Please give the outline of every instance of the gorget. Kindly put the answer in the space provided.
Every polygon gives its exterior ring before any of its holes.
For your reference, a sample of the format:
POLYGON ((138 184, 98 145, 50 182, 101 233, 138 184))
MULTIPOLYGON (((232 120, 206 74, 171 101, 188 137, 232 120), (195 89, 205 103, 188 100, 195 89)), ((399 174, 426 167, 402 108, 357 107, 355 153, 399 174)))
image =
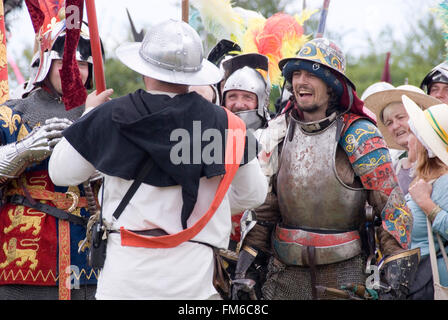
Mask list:
POLYGON ((72 121, 76 120, 81 116, 84 111, 85 107, 84 105, 67 111, 64 105, 59 99, 52 96, 51 94, 40 88, 31 93, 24 99, 12 100, 7 103, 7 105, 13 108, 15 112, 21 113, 22 121, 28 124, 32 128, 39 124, 43 124, 47 120, 55 117, 68 119, 72 121))
MULTIPOLYGON (((280 166, 277 179, 277 192, 281 216, 284 225, 289 227, 332 232, 344 232, 358 229, 364 218, 364 210, 366 198, 366 193, 365 189, 351 187, 345 184, 338 175, 336 167, 336 153, 343 123, 338 120, 334 121, 334 116, 318 123, 303 123, 291 117, 280 160, 280 166), (321 129, 317 131, 311 131, 312 127, 321 129)), ((346 159, 345 154, 342 159, 346 159)))

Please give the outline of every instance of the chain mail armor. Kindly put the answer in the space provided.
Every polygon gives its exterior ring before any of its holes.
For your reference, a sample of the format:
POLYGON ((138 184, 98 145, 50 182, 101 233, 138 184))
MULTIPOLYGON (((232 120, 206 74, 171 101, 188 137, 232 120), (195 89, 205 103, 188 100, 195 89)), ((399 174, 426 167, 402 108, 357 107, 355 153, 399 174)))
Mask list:
MULTIPOLYGON (((312 300, 311 276, 309 268, 294 266, 288 266, 271 256, 268 266, 268 272, 267 279, 262 289, 263 295, 263 299, 270 300, 312 300)), ((316 285, 332 288, 339 288, 350 283, 357 284, 365 284, 366 276, 363 272, 365 269, 365 258, 362 254, 345 261, 328 265, 317 266, 316 271, 316 285)), ((333 299, 336 297, 323 294, 319 296, 319 299, 333 299)))
MULTIPOLYGON (((79 282, 81 290, 71 290, 72 299, 93 299, 97 280, 97 271, 87 266, 85 252, 78 252, 77 247, 85 236, 85 227, 71 222, 67 223, 45 211, 44 204, 48 202, 50 207, 64 211, 72 211, 74 216, 87 217, 87 202, 81 186, 62 187, 54 185, 48 175, 48 157, 57 143, 62 137, 61 132, 74 121, 81 116, 84 110, 83 106, 67 111, 61 101, 42 88, 32 91, 25 99, 11 100, 0 106, 1 138, 1 151, 12 147, 16 148, 18 156, 23 155, 23 166, 13 177, 7 178, 3 185, 3 202, 0 218, 0 249, 0 300, 21 299, 56 299, 61 296, 61 289, 58 285, 67 260, 73 268, 73 274, 79 282), (36 209, 14 201, 18 197, 34 200, 43 209, 36 209)), ((5 159, 0 159, 2 165, 5 159)))
POLYGON ((51 96, 48 92, 40 88, 30 93, 26 98, 19 100, 13 100, 6 103, 9 106, 14 105, 14 111, 20 113, 23 121, 25 123, 31 128, 33 128, 37 125, 41 125, 48 119, 55 118, 66 118, 73 121, 79 118, 82 114, 84 110, 84 105, 67 111, 62 103, 61 99, 51 96))
MULTIPOLYGON (((294 202, 288 204, 280 203, 279 208, 283 224, 286 219, 290 225, 285 227, 292 228, 290 233, 298 235, 302 233, 293 233, 294 229, 306 225, 304 232, 312 231, 317 234, 320 242, 328 234, 330 238, 347 230, 351 234, 363 229, 364 219, 361 205, 367 200, 372 205, 377 216, 388 209, 387 202, 392 201, 383 190, 370 189, 368 185, 358 178, 360 168, 375 168, 369 160, 378 155, 384 149, 366 149, 362 147, 371 139, 378 140, 377 131, 364 129, 365 122, 353 121, 349 122, 350 117, 346 116, 341 129, 335 129, 336 123, 325 119, 311 127, 306 125, 289 130, 283 142, 279 173, 282 169, 285 149, 297 134, 306 136, 306 130, 315 134, 307 137, 312 140, 319 139, 320 134, 327 135, 328 145, 333 145, 338 142, 335 138, 340 131, 339 145, 335 151, 327 153, 333 155, 333 165, 330 164, 335 176, 343 189, 348 187, 347 191, 368 195, 360 198, 356 196, 346 198, 355 200, 355 212, 351 211, 352 218, 345 220, 343 216, 325 218, 325 212, 318 212, 323 217, 314 221, 310 215, 305 215, 300 217, 294 216, 292 207, 294 202), (352 163, 355 157, 347 158, 346 142, 358 141, 358 145, 352 150, 370 150, 369 156, 363 158, 358 154, 359 159, 369 162, 364 166, 362 162, 352 163), (354 139, 346 139, 347 133, 360 132, 354 139), (352 223, 355 216, 357 221, 356 225, 352 223), (287 206, 286 217, 283 212, 287 206), (323 223, 320 228, 319 222, 323 223)), ((276 253, 269 261, 267 278, 262 290, 264 299, 313 299, 311 269, 307 263, 301 264, 303 257, 293 257, 288 261, 281 261, 276 253)), ((314 267, 314 283, 316 287, 320 287, 338 289, 349 284, 364 285, 368 275, 365 273, 367 253, 364 246, 362 252, 357 251, 347 255, 348 259, 341 259, 333 263, 316 263, 314 267)), ((402 250, 394 237, 387 229, 379 227, 379 240, 385 255, 394 254, 402 250)), ((321 170, 327 158, 323 156, 322 163, 313 163, 307 171, 301 170, 305 177, 295 177, 295 180, 306 181, 308 175, 313 175, 313 167, 321 170)), ((277 178, 275 188, 280 202, 289 198, 277 193, 280 192, 286 193, 292 188, 286 188, 281 179, 277 178)), ((326 193, 322 193, 318 187, 313 197, 322 195, 321 202, 316 204, 314 197, 310 204, 298 203, 299 206, 315 205, 320 206, 325 206, 326 193)), ((332 299, 336 297, 318 291, 317 299, 332 299)), ((297 252, 298 246, 294 243, 286 253, 297 252)), ((388 165, 388 158, 385 154, 382 164, 388 165)), ((320 146, 308 145, 316 151, 320 146)), ((349 209, 351 205, 344 204, 345 208, 349 209)), ((316 253, 320 250, 316 244, 316 253)), ((272 236, 275 241, 276 232, 272 236)), ((323 183, 328 179, 321 179, 323 183)), ((320 180, 316 175, 315 180, 320 180)), ((336 206, 331 210, 337 210, 336 206)))
MULTIPOLYGON (((4 108, 11 107, 17 115, 20 115, 21 122, 31 129, 34 128, 30 133, 26 132, 22 132, 22 136, 17 136, 17 142, 9 143, 2 141, 4 146, 0 147, 0 183, 5 184, 9 179, 17 177, 26 167, 32 163, 39 162, 47 158, 51 153, 52 148, 62 137, 61 133, 63 129, 69 126, 73 120, 79 118, 84 108, 82 107, 73 109, 67 112, 59 99, 54 98, 42 89, 38 89, 30 94, 27 98, 20 100, 15 100, 7 101, 4 108)), ((13 116, 11 121, 16 121, 13 116)))

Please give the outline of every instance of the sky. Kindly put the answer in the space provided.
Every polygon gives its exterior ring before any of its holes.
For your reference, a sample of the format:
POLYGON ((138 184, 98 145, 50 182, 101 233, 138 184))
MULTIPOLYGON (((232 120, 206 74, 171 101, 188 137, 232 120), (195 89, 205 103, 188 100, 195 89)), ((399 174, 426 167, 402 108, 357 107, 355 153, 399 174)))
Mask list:
MULTIPOLYGON (((363 0, 331 0, 327 19, 326 30, 335 31, 343 35, 340 45, 341 49, 354 55, 362 54, 368 46, 368 38, 377 39, 380 32, 385 26, 391 26, 395 38, 400 38, 409 31, 411 26, 423 15, 429 14, 429 9, 437 6, 443 0, 377 0, 373 1, 363 0)), ((127 7, 138 30, 147 28, 168 18, 181 19, 181 0, 95 0, 98 22, 99 32, 106 49, 106 55, 113 55, 113 50, 120 44, 129 40, 130 28, 126 12, 127 7)), ((34 31, 25 5, 23 10, 15 13, 12 21, 10 37, 8 41, 8 55, 20 60, 24 47, 32 48, 34 41, 34 31)), ((287 8, 288 13, 301 12, 304 0, 291 1, 287 8)), ((322 0, 305 0, 308 8, 320 8, 323 2, 322 0)), ((88 20, 85 12, 83 20, 88 20)), ((23 65, 18 61, 19 66, 23 65)))

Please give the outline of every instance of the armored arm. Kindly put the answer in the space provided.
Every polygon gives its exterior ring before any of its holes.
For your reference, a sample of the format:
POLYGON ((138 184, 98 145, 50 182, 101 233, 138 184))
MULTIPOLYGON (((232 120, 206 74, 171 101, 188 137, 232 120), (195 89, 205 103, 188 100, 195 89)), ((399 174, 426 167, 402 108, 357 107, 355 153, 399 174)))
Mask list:
POLYGON ((18 177, 30 164, 42 161, 49 157, 54 147, 62 138, 62 131, 68 127, 72 122, 67 119, 52 118, 47 120, 42 126, 34 128, 23 140, 8 144, 0 147, 0 183, 3 184, 9 179, 18 177))
POLYGON ((413 220, 412 215, 406 204, 404 197, 393 169, 390 153, 378 129, 369 121, 363 119, 353 121, 348 127, 342 136, 341 143, 349 158, 355 173, 360 179, 364 188, 369 192, 368 201, 373 208, 380 223, 376 228, 376 233, 383 261, 379 269, 380 282, 375 289, 379 290, 380 299, 402 299, 406 298, 418 264, 419 256, 419 250, 409 250, 411 240, 410 236, 413 220))
MULTIPOLYGON (((397 178, 392 167, 392 163, 390 154, 386 144, 381 134, 375 125, 369 121, 365 119, 353 117, 352 119, 345 119, 346 128, 341 137, 340 144, 346 153, 348 157, 356 176, 358 176, 364 189, 368 191, 370 203, 381 220, 382 228, 391 235, 402 249, 408 249, 410 242, 410 233, 412 226, 412 216, 406 205, 403 194, 398 184, 397 178)), ((383 248, 391 253, 395 251, 383 248)), ((385 239, 391 238, 387 235, 385 239)))
POLYGON ((239 254, 234 276, 232 290, 232 300, 244 300, 248 299, 253 300, 261 296, 261 288, 266 278, 267 266, 272 253, 271 246, 271 234, 279 218, 278 203, 274 192, 269 192, 264 204, 254 210, 249 218, 241 221, 241 240, 238 245, 241 249, 239 254))

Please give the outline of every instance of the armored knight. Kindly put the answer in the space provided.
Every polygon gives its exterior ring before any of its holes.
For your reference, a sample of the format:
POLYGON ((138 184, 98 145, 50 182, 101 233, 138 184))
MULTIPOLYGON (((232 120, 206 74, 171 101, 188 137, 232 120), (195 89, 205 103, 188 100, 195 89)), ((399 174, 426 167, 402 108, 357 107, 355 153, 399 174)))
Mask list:
MULTIPOLYGON (((223 62, 241 53, 241 47, 236 43, 230 40, 222 39, 211 49, 207 57, 207 60, 214 64, 224 73, 223 62)), ((215 102, 217 105, 221 105, 222 92, 223 86, 225 82, 226 76, 229 76, 229 74, 224 75, 223 79, 216 84, 213 85, 217 98, 215 102)))
POLYGON ((257 53, 249 53, 236 56, 223 62, 223 67, 226 78, 222 92, 222 105, 234 112, 238 116, 245 121, 247 128, 255 130, 263 127, 270 118, 269 109, 268 111, 271 86, 268 75, 268 57, 257 53), (238 107, 231 107, 231 94, 239 91, 243 94, 252 94, 254 103, 252 107, 244 103, 239 103, 238 107), (261 74, 260 70, 265 72, 266 78, 261 74))
MULTIPOLYGON (((268 58, 264 55, 255 53, 237 55, 224 60, 221 64, 224 74, 225 81, 223 81, 221 103, 223 106, 231 111, 245 122, 247 128, 252 131, 256 136, 258 131, 265 126, 270 117, 269 110, 269 98, 271 87, 268 75, 268 58)), ((245 225, 241 230, 241 224, 252 224, 255 222, 249 221, 254 213, 252 209, 245 212, 240 212, 232 215, 232 227, 229 245, 230 252, 221 252, 224 257, 229 263, 228 272, 233 275, 238 253, 240 252, 241 234, 246 233, 245 225)))
POLYGON ((268 267, 267 277, 262 289, 262 299, 325 299, 336 298, 351 299, 374 298, 377 289, 382 299, 404 299, 418 263, 419 251, 409 251, 412 216, 406 205, 392 168, 390 156, 382 136, 375 125, 375 120, 356 95, 354 84, 345 76, 345 57, 338 47, 329 39, 321 38, 307 42, 295 57, 281 60, 279 66, 285 79, 291 85, 293 94, 291 101, 279 116, 271 120, 258 138, 264 149, 258 157, 262 167, 271 179, 272 190, 268 196, 264 212, 270 212, 268 221, 257 213, 257 224, 247 235, 242 246, 265 252, 269 250, 259 240, 268 236, 251 236, 256 229, 259 235, 270 231, 276 210, 278 221, 272 231, 272 243, 268 245, 272 252, 268 267), (378 265, 380 273, 367 277, 378 265), (361 292, 351 289, 368 287, 366 291, 361 292))
MULTIPOLYGON (((261 286, 264 281, 267 267, 267 258, 272 254, 268 244, 270 232, 275 224, 277 214, 272 215, 271 206, 272 197, 269 193, 265 202, 261 206, 232 216, 232 234, 229 248, 235 251, 239 256, 237 264, 232 272, 233 277, 232 299, 257 299, 261 297, 261 286), (245 236, 250 234, 251 237, 257 239, 258 246, 249 246, 243 245, 245 236), (251 279, 245 279, 249 273, 251 279), (260 219, 259 223, 255 222, 260 219)), ((254 134, 261 143, 260 147, 264 150, 261 154, 265 157, 269 150, 270 146, 265 144, 265 139, 264 129, 271 117, 269 110, 269 102, 271 86, 269 79, 269 62, 267 56, 257 53, 250 53, 236 56, 227 60, 222 63, 226 79, 223 88, 222 104, 244 120, 248 128, 254 130, 254 134)), ((267 181, 271 181, 270 167, 265 164, 265 159, 259 161, 267 181)), ((270 130, 275 126, 272 121, 270 130)), ((275 155, 271 160, 278 160, 275 155)))
MULTIPOLYGON (((85 237, 88 208, 93 196, 90 192, 88 202, 83 186, 59 187, 53 184, 48 175, 48 159, 54 147, 62 137, 62 131, 82 115, 85 106, 80 106, 67 111, 61 100, 62 93, 60 72, 66 34, 65 20, 61 20, 41 29, 39 37, 43 42, 32 63, 33 73, 28 85, 25 99, 9 100, 0 107, 1 140, 0 155, 0 178, 3 197, 0 219, 0 299, 80 299, 93 298, 97 280, 97 272, 86 265, 86 256, 84 252, 78 252, 78 245, 85 237), (49 50, 44 51, 41 46, 44 41, 49 46, 49 50)), ((85 87, 89 90, 93 85, 92 59, 88 29, 83 25, 76 54, 81 77, 85 87)))

